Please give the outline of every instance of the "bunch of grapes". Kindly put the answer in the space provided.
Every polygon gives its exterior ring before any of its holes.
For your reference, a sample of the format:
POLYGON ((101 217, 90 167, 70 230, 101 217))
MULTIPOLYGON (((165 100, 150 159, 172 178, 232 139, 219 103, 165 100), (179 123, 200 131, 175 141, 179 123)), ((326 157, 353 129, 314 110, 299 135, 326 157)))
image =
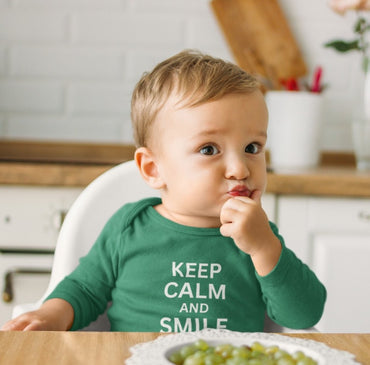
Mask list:
POLYGON ((219 365, 223 364, 230 365, 317 365, 317 362, 300 351, 290 354, 276 346, 264 346, 258 342, 254 342, 251 346, 234 346, 230 344, 222 344, 214 346, 209 345, 206 341, 199 339, 193 344, 183 346, 180 350, 174 352, 169 356, 169 360, 176 365, 219 365))

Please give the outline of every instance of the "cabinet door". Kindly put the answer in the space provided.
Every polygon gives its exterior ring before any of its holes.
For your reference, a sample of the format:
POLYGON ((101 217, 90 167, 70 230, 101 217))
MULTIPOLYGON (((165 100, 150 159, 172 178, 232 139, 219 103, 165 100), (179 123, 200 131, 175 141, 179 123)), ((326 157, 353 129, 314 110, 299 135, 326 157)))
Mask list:
POLYGON ((29 250, 43 249, 54 250, 56 241, 60 228, 61 220, 79 194, 83 190, 79 188, 32 187, 14 186, 3 186, 0 186, 0 248, 13 250, 16 249, 31 249, 29 250))
POLYGON ((14 306, 25 303, 38 301, 46 290, 50 277, 50 270, 52 266, 53 254, 62 219, 65 214, 83 188, 43 187, 9 186, 2 185, 0 189, 0 288, 2 295, 0 302, 0 325, 10 319, 14 306))
POLYGON ((369 265, 370 253, 370 240, 369 236, 352 234, 342 235, 330 235, 321 234, 313 236, 313 268, 316 273, 327 289, 327 300, 325 308, 325 314, 320 322, 316 327, 321 331, 326 332, 370 332, 370 269, 369 265))
POLYGON ((44 294, 47 288, 50 278, 50 271, 52 266, 53 254, 34 254, 0 253, 0 285, 2 296, 0 300, 0 327, 11 318, 13 309, 16 305, 37 302, 44 294))
POLYGON ((289 197, 281 196, 277 200, 277 215, 276 217, 279 230, 285 241, 287 247, 294 251, 297 256, 306 263, 310 264, 310 247, 308 229, 308 207, 309 201, 306 197, 290 196, 289 197))
POLYGON ((268 194, 266 194, 263 195, 261 200, 262 206, 266 213, 270 221, 275 222, 275 218, 276 200, 275 195, 266 193, 268 194))
POLYGON ((370 332, 370 267, 369 263, 370 255, 370 199, 325 198, 294 196, 280 196, 277 201, 277 221, 279 229, 285 240, 287 247, 291 248, 297 255, 301 259, 310 266, 326 287, 328 295, 327 302, 322 319, 316 328, 323 332, 370 332))

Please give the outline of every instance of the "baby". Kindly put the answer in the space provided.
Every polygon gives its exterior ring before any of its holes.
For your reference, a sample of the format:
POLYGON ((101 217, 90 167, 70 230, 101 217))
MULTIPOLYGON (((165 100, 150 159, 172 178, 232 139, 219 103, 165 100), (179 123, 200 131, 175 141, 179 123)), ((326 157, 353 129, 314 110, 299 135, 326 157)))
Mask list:
POLYGON ((134 90, 132 100, 132 118, 136 146, 135 160, 142 176, 148 185, 161 191, 161 198, 149 198, 123 206, 108 222, 87 256, 81 259, 79 266, 60 283, 38 310, 24 314, 4 325, 2 330, 75 330, 85 327, 107 308, 107 303, 112 302, 107 314, 113 331, 182 332, 207 328, 223 328, 239 331, 263 331, 265 312, 279 325, 297 329, 314 326, 321 317, 326 297, 326 290, 310 269, 287 248, 275 225, 269 221, 261 205, 261 198, 267 183, 265 152, 267 134, 268 114, 263 95, 255 78, 235 65, 194 51, 184 51, 164 61, 142 77, 134 90))

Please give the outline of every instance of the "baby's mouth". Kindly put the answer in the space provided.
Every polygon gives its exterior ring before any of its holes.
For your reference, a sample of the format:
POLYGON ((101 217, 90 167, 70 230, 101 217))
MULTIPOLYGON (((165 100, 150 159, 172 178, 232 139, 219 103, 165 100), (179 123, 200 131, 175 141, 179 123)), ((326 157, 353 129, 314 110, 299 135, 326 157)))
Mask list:
POLYGON ((229 195, 234 196, 241 196, 250 197, 251 193, 251 192, 248 188, 243 185, 240 185, 236 186, 229 191, 228 192, 229 195))

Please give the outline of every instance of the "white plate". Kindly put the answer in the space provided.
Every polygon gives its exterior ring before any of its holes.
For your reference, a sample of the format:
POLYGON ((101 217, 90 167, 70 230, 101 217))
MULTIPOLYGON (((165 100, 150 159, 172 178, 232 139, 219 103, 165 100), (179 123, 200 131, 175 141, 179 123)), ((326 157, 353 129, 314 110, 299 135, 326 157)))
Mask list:
POLYGON ((130 348, 132 355, 126 362, 127 365, 168 365, 173 364, 166 359, 168 355, 180 347, 193 342, 200 338, 212 344, 230 343, 236 346, 241 345, 249 345, 256 341, 264 345, 276 345, 290 353, 297 351, 303 351, 306 355, 311 357, 317 361, 319 365, 360 365, 354 360, 354 355, 348 352, 334 349, 322 343, 311 340, 266 333, 244 333, 225 330, 206 329, 201 331, 172 334, 158 337, 156 340, 136 345, 130 348))

